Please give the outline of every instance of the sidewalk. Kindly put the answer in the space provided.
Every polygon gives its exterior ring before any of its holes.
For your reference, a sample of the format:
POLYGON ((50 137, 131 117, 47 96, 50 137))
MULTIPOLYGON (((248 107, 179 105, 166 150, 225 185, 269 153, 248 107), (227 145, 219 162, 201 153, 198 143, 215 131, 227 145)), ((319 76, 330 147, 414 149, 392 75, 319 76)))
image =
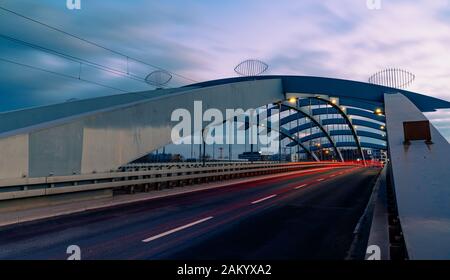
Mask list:
POLYGON ((223 182, 219 182, 168 189, 157 191, 151 191, 148 193, 140 193, 124 195, 119 195, 107 198, 76 202, 52 206, 48 206, 11 212, 0 213, 0 227, 5 226, 45 219, 66 215, 101 209, 116 206, 129 204, 144 201, 194 192, 199 191, 223 187, 244 183, 297 174, 309 172, 323 168, 297 171, 239 179, 231 180, 223 182))

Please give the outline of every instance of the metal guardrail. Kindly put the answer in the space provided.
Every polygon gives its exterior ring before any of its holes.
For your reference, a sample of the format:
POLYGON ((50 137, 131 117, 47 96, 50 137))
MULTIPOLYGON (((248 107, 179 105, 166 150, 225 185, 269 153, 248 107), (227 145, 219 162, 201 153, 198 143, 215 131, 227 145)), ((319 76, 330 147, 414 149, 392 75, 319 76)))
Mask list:
POLYGON ((170 185, 182 186, 188 184, 202 183, 211 181, 231 179, 267 174, 293 171, 318 167, 336 167, 353 166, 353 163, 346 164, 325 162, 319 163, 287 163, 277 164, 273 163, 247 163, 221 164, 210 166, 201 167, 179 166, 176 168, 163 168, 160 166, 156 169, 143 165, 132 171, 120 171, 101 173, 86 174, 63 176, 53 176, 34 178, 26 178, 6 179, 0 180, 0 201, 41 196, 107 189, 117 189, 130 188, 131 193, 135 187, 142 187, 144 191, 148 191, 150 188, 159 189, 163 183, 170 185))
POLYGON ((190 162, 175 162, 153 163, 133 163, 125 165, 119 168, 119 171, 131 171, 141 169, 157 169, 179 167, 177 168, 184 167, 194 167, 217 166, 243 165, 258 164, 263 164, 268 165, 275 164, 279 164, 279 161, 262 161, 252 162, 245 160, 240 161, 208 161, 204 163, 202 161, 190 162))

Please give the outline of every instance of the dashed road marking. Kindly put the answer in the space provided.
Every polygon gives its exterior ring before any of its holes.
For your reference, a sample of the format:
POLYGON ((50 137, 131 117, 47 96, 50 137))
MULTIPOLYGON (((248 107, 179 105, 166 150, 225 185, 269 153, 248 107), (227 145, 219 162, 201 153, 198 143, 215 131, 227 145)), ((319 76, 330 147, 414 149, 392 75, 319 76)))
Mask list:
POLYGON ((213 218, 211 215, 210 217, 209 217, 199 220, 193 222, 173 229, 162 233, 148 238, 143 240, 141 241, 145 243, 146 243, 154 240, 171 234, 193 226, 204 222, 213 218))

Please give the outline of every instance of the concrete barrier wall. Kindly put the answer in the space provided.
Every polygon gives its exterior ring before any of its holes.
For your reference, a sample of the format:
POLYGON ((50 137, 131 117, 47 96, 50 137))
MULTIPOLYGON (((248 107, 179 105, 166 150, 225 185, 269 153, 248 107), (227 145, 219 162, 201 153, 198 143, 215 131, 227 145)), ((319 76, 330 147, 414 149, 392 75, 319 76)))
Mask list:
MULTIPOLYGON (((111 109, 103 109, 40 124, 35 124, 28 128, 21 128, 17 135, 0 136, 0 151, 2 158, 7 155, 8 159, 1 159, 6 163, 0 167, 0 179, 7 178, 15 178, 24 175, 31 177, 39 177, 52 175, 65 175, 109 171, 140 157, 171 142, 170 135, 171 129, 176 123, 171 122, 171 114, 175 109, 182 108, 189 110, 193 116, 194 101, 199 100, 203 101, 203 110, 210 108, 216 108, 222 111, 225 116, 225 109, 243 108, 242 109, 254 108, 284 99, 282 80, 274 79, 272 80, 239 82, 239 83, 222 85, 206 88, 192 89, 160 95, 155 94, 155 98, 146 98, 133 103, 128 103, 123 106, 114 105, 111 109), (25 145, 28 138, 29 144, 25 145)), ((46 106, 47 116, 53 110, 57 110, 58 105, 46 106)), ((72 106, 86 106, 86 101, 82 103, 72 102, 72 106)), ((91 102, 105 102, 94 98, 91 102)), ((23 115, 20 110, 16 113, 23 115)))
POLYGON ((29 134, 21 134, 1 139, 0 137, 0 178, 19 178, 25 175, 28 175, 29 169, 29 134))
POLYGON ((392 172, 399 215, 408 252, 410 259, 450 259, 450 167, 449 163, 450 157, 450 145, 435 127, 431 125, 432 144, 428 145, 423 141, 412 141, 410 145, 404 145, 403 121, 421 121, 427 119, 422 113, 408 98, 401 94, 385 94, 386 125, 390 158, 392 163, 392 172))

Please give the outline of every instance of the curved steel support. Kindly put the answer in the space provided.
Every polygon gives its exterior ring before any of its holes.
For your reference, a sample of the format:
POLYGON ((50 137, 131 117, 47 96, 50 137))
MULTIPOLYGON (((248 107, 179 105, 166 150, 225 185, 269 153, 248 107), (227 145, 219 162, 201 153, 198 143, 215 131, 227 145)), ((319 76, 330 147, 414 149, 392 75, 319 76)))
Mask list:
MULTIPOLYGON (((318 157, 306 147, 305 147, 301 141, 298 137, 291 134, 287 130, 280 128, 280 130, 279 130, 275 127, 270 127, 270 129, 275 131, 284 136, 288 138, 292 141, 294 142, 300 147, 313 159, 318 162, 320 161, 318 157)), ((237 121, 245 124, 245 129, 246 131, 250 126, 250 122, 245 119, 245 121, 237 121)), ((205 134, 209 126, 210 127, 212 126, 210 125, 202 129, 202 138, 204 142, 205 134)), ((231 120, 224 120, 221 125, 222 125, 231 120)), ((257 124, 258 127, 264 127, 259 124, 259 121, 257 124)), ((215 127, 215 125, 219 125, 221 124, 214 124, 215 127)), ((264 128, 268 129, 268 126, 264 128)))
POLYGON ((336 155, 338 155, 341 161, 344 162, 343 156, 337 147, 335 142, 333 140, 328 132, 314 117, 303 111, 297 107, 281 103, 283 104, 280 105, 286 108, 294 110, 301 114, 312 121, 315 125, 319 127, 319 128, 325 135, 329 142, 332 146, 334 151, 335 151, 336 155))
MULTIPOLYGON (((364 148, 375 149, 383 150, 387 150, 387 146, 378 144, 369 143, 365 142, 361 142, 361 144, 364 148)), ((337 146, 340 147, 356 147, 356 145, 353 141, 351 142, 337 142, 337 146)), ((322 146, 325 148, 331 148, 331 144, 327 143, 322 146)), ((312 150, 316 150, 319 148, 315 147, 312 147, 312 150)))
MULTIPOLYGON (((285 130, 280 128, 280 131, 277 131, 281 134, 290 139, 303 149, 308 155, 316 161, 320 161, 316 154, 312 153, 309 149, 304 146, 300 139, 296 136, 292 135, 285 130)), ((278 130, 274 129, 272 129, 276 131, 278 130)))
MULTIPOLYGON (((385 143, 387 139, 386 136, 382 136, 382 135, 370 132, 362 131, 357 131, 358 135, 377 140, 385 141, 385 143)), ((303 143, 310 140, 314 140, 325 136, 324 135, 321 131, 320 133, 317 133, 300 138, 300 141, 303 143)), ((343 136, 352 135, 350 130, 333 130, 329 132, 331 136, 343 136)), ((363 146, 361 141, 361 146, 364 147, 364 144, 363 146)), ((338 142, 336 145, 339 147, 338 142)), ((292 136, 292 132, 288 132, 291 134, 292 136)), ((356 142, 355 145, 356 147, 356 142)))
POLYGON ((344 119, 349 128, 350 129, 359 152, 362 158, 364 164, 365 166, 365 159, 361 144, 357 135, 356 130, 351 122, 351 121, 347 115, 338 105, 333 103, 332 101, 325 99, 321 97, 309 97, 310 99, 314 99, 319 100, 329 105, 337 110, 338 112, 344 119))

